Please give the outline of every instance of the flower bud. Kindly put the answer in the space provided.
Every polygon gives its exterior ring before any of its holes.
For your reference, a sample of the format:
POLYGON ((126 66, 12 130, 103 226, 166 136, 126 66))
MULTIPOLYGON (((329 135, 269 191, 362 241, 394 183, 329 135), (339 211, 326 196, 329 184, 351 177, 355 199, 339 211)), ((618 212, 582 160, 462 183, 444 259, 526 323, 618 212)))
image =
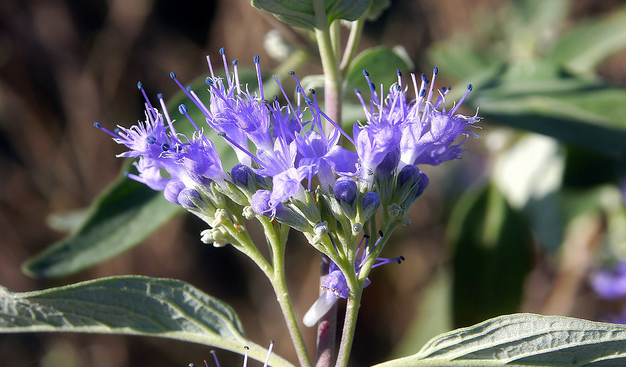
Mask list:
POLYGON ((252 169, 248 166, 241 164, 237 164, 239 165, 234 166, 231 172, 231 178, 234 183, 239 186, 247 186, 249 181, 249 177, 253 175, 252 169))
POLYGON ((417 166, 411 165, 405 165, 402 169, 398 174, 397 182, 399 187, 406 185, 412 185, 416 183, 420 179, 420 175, 421 171, 417 166))
POLYGON ((376 211, 378 208, 380 204, 380 199, 379 195, 375 192, 367 192, 363 197, 363 205, 362 203, 363 210, 367 210, 376 211))
POLYGON ((178 200, 178 197, 181 191, 186 188, 185 184, 181 181, 176 179, 171 179, 166 185, 164 191, 164 196, 168 201, 178 205, 181 205, 178 200))
POLYGON ((367 192, 362 197, 359 209, 359 213, 358 222, 361 223, 365 223, 377 210, 381 204, 381 200, 379 195, 375 192, 367 192))
POLYGON ((327 234, 329 232, 329 228, 327 223, 325 222, 320 222, 316 224, 313 229, 314 233, 318 236, 323 236, 327 234))
POLYGON ((357 186, 356 182, 352 179, 347 177, 340 177, 336 182, 334 186, 334 194, 336 199, 347 203, 351 205, 356 196, 357 190, 357 186))
POLYGON ((203 200, 200 195, 196 190, 188 188, 184 188, 184 189, 180 191, 177 198, 179 205, 188 210, 198 209, 198 203, 203 200))
POLYGON ((380 177, 387 177, 391 176, 391 174, 397 167, 400 160, 400 149, 398 148, 388 152, 376 168, 376 175, 380 177))
POLYGON ((271 207, 270 202, 271 192, 267 190, 259 190, 253 194, 251 201, 251 207, 254 211, 256 213, 264 216, 269 217, 273 216, 275 209, 271 207))

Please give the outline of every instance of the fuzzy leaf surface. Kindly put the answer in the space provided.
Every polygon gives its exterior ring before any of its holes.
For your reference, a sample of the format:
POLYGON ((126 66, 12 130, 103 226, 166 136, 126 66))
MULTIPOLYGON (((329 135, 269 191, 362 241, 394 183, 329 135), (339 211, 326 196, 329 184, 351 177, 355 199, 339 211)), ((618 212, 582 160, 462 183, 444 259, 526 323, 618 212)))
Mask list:
POLYGON ((595 322, 562 316, 546 316, 531 314, 513 314, 494 318, 470 327, 458 329, 438 336, 430 340, 417 354, 379 364, 375 367, 393 367, 397 366, 414 367, 439 366, 583 366, 621 366, 626 362, 626 325, 595 322))
MULTIPOLYGON (((204 293, 196 288, 182 281, 138 276, 121 276, 99 279, 41 291, 14 293, 0 286, 0 333, 48 332, 71 332, 136 335, 169 338, 212 346, 239 353, 244 353, 244 346, 248 346, 251 357, 263 361, 268 351, 246 339, 239 318, 229 305, 204 293)), ((292 366, 288 362, 274 354, 272 364, 278 366, 292 366)))
MULTIPOLYGON (((317 23, 315 18, 314 3, 315 0, 252 0, 251 3, 254 7, 271 13, 282 21, 290 25, 305 28, 311 30, 315 28, 317 23)), ((326 15, 329 23, 338 19, 353 21, 361 17, 370 6, 371 0, 325 0, 324 3, 326 15)))

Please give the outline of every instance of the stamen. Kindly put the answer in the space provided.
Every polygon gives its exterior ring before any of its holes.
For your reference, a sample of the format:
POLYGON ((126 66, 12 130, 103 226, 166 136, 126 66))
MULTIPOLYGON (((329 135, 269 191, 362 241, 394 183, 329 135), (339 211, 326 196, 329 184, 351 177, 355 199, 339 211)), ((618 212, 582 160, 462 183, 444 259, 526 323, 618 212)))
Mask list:
POLYGON ((273 77, 278 86, 287 102, 287 103, 291 109, 291 111, 295 111, 291 103, 291 102, 283 88, 277 76, 275 75, 273 75, 273 77))
POLYGON ((142 82, 138 82, 137 87, 138 85, 138 88, 142 93, 146 102, 149 107, 150 112, 153 114, 155 119, 157 118, 157 115, 155 110, 152 106, 150 100, 149 100, 145 91, 142 86, 142 82))
POLYGON ((226 73, 227 81, 230 87, 231 84, 232 86, 232 82, 230 77, 230 73, 225 55, 225 50, 222 46, 222 48, 220 48, 219 52, 222 57, 224 66, 224 69, 226 73))
POLYGON ((93 126, 105 132, 114 138, 117 139, 121 137, 116 134, 105 128, 98 122, 94 122, 93 126))
POLYGON ((263 168, 267 168, 257 157, 248 150, 243 148, 243 147, 236 142, 230 138, 229 138, 225 132, 218 132, 218 134, 217 135, 223 138, 232 145, 234 146, 249 156, 263 168))
POLYGON ((369 120, 371 115, 369 111, 368 111, 361 93, 358 89, 354 89, 354 91, 361 103, 365 114, 367 119, 369 120))
POLYGON ((273 349, 274 343, 274 342, 272 339, 270 342, 270 345, 268 349, 268 353, 264 364, 264 367, 267 367, 269 364, 269 360, 273 349))
POLYGON ((191 118, 188 113, 188 109, 187 108, 184 104, 180 104, 179 107, 179 112, 184 115, 185 115, 195 129, 196 131, 200 131, 200 130, 193 120, 191 118))
POLYGON ((472 90, 473 88, 472 84, 468 84, 466 92, 464 95, 453 108, 449 113, 448 115, 451 116, 454 114, 464 101, 472 90))
MULTIPOLYGON (((220 365, 216 355, 216 352, 213 350, 211 350, 210 353, 212 355, 217 366, 218 367, 220 367, 220 365)), ((205 363, 206 365, 206 360, 205 363)))
POLYGON ((238 63, 238 59, 235 59, 232 63, 234 70, 235 81, 237 89, 237 94, 240 95, 241 93, 239 77, 238 73, 238 69, 237 65, 238 63))
POLYGON ((400 264, 405 260, 404 256, 400 256, 398 257, 389 259, 383 258, 378 258, 377 261, 379 261, 379 262, 373 265, 372 268, 372 269, 380 266, 395 262, 399 264, 400 264))
POLYGON ((321 116, 322 116, 336 128, 338 128, 341 134, 349 141, 355 146, 357 145, 356 144, 352 138, 346 132, 341 129, 339 125, 338 125, 328 116, 318 107, 320 106, 316 106, 316 109, 321 116))
POLYGON ((254 60, 256 70, 260 96, 261 101, 265 98, 264 95, 263 84, 260 67, 260 59, 259 55, 255 55, 253 60, 254 60))
POLYGON ((171 132, 171 136, 174 137, 178 134, 177 133, 170 118, 167 108, 164 101, 163 96, 160 92, 157 96, 159 100, 162 110, 171 132))
POLYGON ((371 81, 369 77, 369 73, 365 70, 363 70, 363 74, 365 77, 371 92, 371 98, 370 113, 373 114, 374 112, 374 105, 379 105, 378 97, 375 91, 376 90, 375 86, 371 81))
POLYGON ((431 82, 424 110, 423 115, 424 116, 428 115, 431 105, 430 103, 432 98, 434 87, 436 76, 438 72, 438 68, 434 67, 433 71, 432 82, 431 82))
MULTIPOLYGON (((192 100, 197 107, 208 117, 210 116, 210 113, 204 104, 203 104, 195 93, 192 94, 192 88, 190 87, 185 88, 182 84, 176 77, 175 73, 171 71, 170 76, 183 91, 184 91, 188 98, 192 100)), ((198 130, 197 128, 196 126, 196 130, 198 130)))
POLYGON ((208 109, 189 85, 186 89, 186 90, 190 96, 190 98, 206 117, 211 117, 212 115, 210 111, 208 109))
POLYGON ((248 346, 244 346, 244 350, 245 350, 244 354, 244 358, 243 367, 247 367, 248 357, 249 352, 249 348, 248 346))
POLYGON ((417 85, 416 77, 414 73, 411 73, 411 79, 413 84, 415 96, 415 103, 418 108, 421 102, 421 98, 419 98, 419 93, 417 85))
POLYGON ((214 78, 215 78, 215 76, 212 65, 209 54, 206 57, 208 66, 210 71, 211 77, 214 78))

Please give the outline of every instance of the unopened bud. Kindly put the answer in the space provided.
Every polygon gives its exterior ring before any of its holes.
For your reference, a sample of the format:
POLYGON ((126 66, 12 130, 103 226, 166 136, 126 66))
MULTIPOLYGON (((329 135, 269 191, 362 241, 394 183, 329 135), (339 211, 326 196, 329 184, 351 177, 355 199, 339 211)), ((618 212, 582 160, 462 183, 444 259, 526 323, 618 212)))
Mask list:
POLYGON ((352 179, 347 177, 340 177, 336 182, 334 186, 334 194, 336 199, 347 203, 351 205, 356 196, 357 190, 357 186, 356 182, 352 179))

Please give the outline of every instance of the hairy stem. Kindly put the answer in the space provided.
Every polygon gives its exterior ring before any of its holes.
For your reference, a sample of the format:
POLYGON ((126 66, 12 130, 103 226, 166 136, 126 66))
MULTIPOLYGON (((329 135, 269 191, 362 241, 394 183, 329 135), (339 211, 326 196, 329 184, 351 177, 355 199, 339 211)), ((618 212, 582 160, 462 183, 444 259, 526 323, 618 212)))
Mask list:
POLYGON ((355 332, 357 319, 363 290, 363 283, 360 282, 354 294, 347 298, 346 312, 337 361, 334 367, 345 367, 347 366, 352 346, 355 332))

